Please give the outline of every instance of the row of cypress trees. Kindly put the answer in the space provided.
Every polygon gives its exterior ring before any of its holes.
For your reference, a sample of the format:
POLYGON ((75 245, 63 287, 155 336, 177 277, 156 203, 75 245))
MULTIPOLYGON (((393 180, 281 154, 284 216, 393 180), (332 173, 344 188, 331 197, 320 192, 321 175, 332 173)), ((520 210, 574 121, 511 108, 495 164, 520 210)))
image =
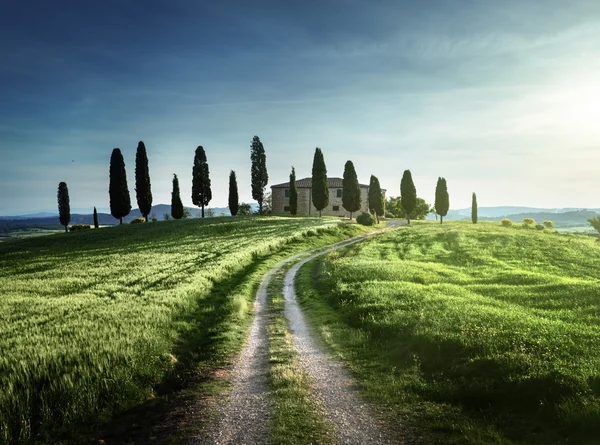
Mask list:
MULTIPOLYGON (((319 216, 323 215, 321 211, 329 205, 329 191, 326 166, 322 150, 317 146, 314 154, 312 170, 312 183, 311 192, 312 204, 319 212, 319 216)), ((361 208, 362 202, 360 187, 353 162, 349 160, 345 163, 342 184, 342 205, 351 215, 361 208)), ((385 205, 379 181, 373 174, 370 179, 368 200, 369 204, 369 209, 378 216, 383 215, 385 205)), ((293 166, 290 175, 290 183, 289 196, 290 212, 293 216, 297 214, 297 204, 298 194, 296 182, 296 174, 293 166)))
MULTIPOLYGON (((120 149, 116 148, 112 151, 110 166, 110 181, 109 190, 111 214, 122 223, 122 219, 131 212, 131 204, 126 175, 124 160, 120 149)), ((205 210, 212 198, 210 174, 205 150, 202 146, 198 146, 195 152, 192 173, 192 203, 201 208, 201 216, 205 218, 205 210)), ((264 147, 258 136, 254 136, 251 145, 251 157, 252 197, 258 201, 260 214, 262 213, 268 176, 266 165, 266 156, 264 147)), ((147 155, 144 143, 140 140, 136 154, 136 194, 138 205, 143 216, 147 220, 152 207, 152 197, 147 155)), ((171 213, 173 218, 178 219, 182 218, 184 214, 184 208, 181 198, 178 176, 174 173, 171 203, 171 213)), ((239 207, 236 173, 232 170, 230 174, 229 193, 229 207, 233 216, 237 214, 239 207)))

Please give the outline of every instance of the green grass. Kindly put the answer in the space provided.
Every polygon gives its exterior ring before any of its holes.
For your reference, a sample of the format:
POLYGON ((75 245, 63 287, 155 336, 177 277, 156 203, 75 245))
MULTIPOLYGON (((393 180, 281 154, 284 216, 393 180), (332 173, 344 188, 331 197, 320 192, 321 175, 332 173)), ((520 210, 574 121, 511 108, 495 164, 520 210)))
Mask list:
POLYGON ((270 364, 269 373, 271 388, 271 410, 272 416, 270 428, 272 442, 281 445, 308 444, 315 443, 324 444, 332 442, 332 437, 327 434, 333 429, 323 419, 311 389, 311 383, 310 376, 300 368, 297 358, 297 353, 290 337, 287 320, 284 314, 284 299, 282 293, 284 273, 290 268, 288 266, 273 279, 268 298, 269 310, 268 332, 269 336, 269 356, 270 364))
POLYGON ((223 363, 239 350, 248 325, 249 313, 257 283, 268 267, 288 254, 354 235, 361 228, 343 224, 334 219, 302 218, 213 218, 205 220, 175 221, 116 227, 51 236, 0 245, 0 413, 0 443, 36 440, 47 442, 72 433, 82 425, 93 426, 105 421, 115 414, 155 396, 159 383, 180 378, 185 371, 223 363))
POLYGON ((442 224, 422 223, 380 236, 315 262, 301 270, 300 299, 324 341, 346 361, 371 399, 385 407, 391 420, 405 430, 421 437, 424 443, 541 443, 596 443, 600 433, 600 248, 597 238, 500 227, 499 223, 471 223, 453 222, 442 224))

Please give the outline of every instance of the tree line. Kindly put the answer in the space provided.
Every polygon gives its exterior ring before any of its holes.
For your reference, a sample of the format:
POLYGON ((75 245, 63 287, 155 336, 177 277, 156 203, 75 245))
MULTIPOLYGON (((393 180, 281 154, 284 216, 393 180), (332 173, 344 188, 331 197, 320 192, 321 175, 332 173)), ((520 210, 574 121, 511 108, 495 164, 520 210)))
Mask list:
MULTIPOLYGON (((109 195, 111 215, 123 224, 123 218, 131 213, 132 207, 124 159, 120 149, 114 148, 111 155, 109 169, 109 195)), ((193 204, 201 208, 201 216, 205 218, 205 210, 212 198, 210 174, 205 149, 199 145, 195 151, 192 172, 192 187, 191 196, 193 204)), ((135 187, 137 203, 143 218, 147 221, 152 208, 152 194, 148 158, 144 142, 140 141, 136 150, 135 169, 135 187)), ((266 155, 263 144, 258 136, 254 136, 251 145, 251 177, 252 197, 259 203, 259 212, 262 213, 268 176, 266 164, 266 155)), ((67 229, 70 222, 70 209, 68 189, 66 182, 60 182, 58 190, 58 206, 60 223, 67 229)), ((180 219, 184 217, 186 213, 181 198, 178 176, 174 173, 172 183, 171 206, 171 218, 180 219)), ((245 204, 240 205, 236 175, 233 169, 230 174, 229 189, 229 206, 232 216, 236 216, 239 210, 247 211, 245 204)), ((98 215, 94 206, 94 226, 98 228, 98 215)))
MULTIPOLYGON (((439 177, 436 186, 434 207, 430 208, 423 198, 418 198, 411 171, 407 169, 403 174, 400 184, 400 196, 396 198, 389 198, 388 205, 393 206, 397 217, 405 216, 407 220, 424 218, 430 211, 440 216, 441 224, 449 209, 449 196, 445 177, 439 177)), ((124 159, 120 149, 116 147, 111 153, 109 172, 109 193, 111 214, 122 223, 124 218, 131 212, 132 206, 127 181, 124 159)), ((212 194, 209 167, 205 150, 201 145, 195 149, 192 171, 192 187, 191 196, 193 204, 201 208, 201 216, 205 218, 205 208, 212 199, 212 194)), ((147 221, 152 208, 152 194, 147 152, 144 142, 140 141, 136 150, 135 167, 135 183, 136 199, 143 218, 147 221)), ((258 136, 254 136, 250 146, 252 198, 259 204, 259 213, 262 214, 268 177, 265 149, 258 136)), ((312 203, 321 216, 322 212, 329 204, 329 194, 327 170, 322 150, 318 146, 314 152, 312 171, 312 203)), ((362 202, 360 187, 353 162, 349 160, 345 163, 342 184, 342 207, 350 213, 350 218, 361 208, 362 202)), ((369 183, 368 200, 368 210, 378 219, 386 214, 386 204, 378 178, 371 174, 369 183)), ((58 192, 58 204, 60 221, 66 231, 70 220, 70 210, 67 183, 60 182, 58 192)), ((178 177, 174 173, 172 182, 171 215, 174 219, 184 218, 186 214, 182 201, 178 177)), ((229 189, 228 206, 232 216, 236 216, 240 210, 239 197, 236 172, 231 170, 229 178, 229 189)), ((291 214, 296 216, 298 208, 298 195, 295 170, 293 166, 290 175, 289 201, 291 214)), ((472 198, 472 222, 477 223, 477 204, 475 192, 472 198)), ((97 211, 94 206, 94 226, 98 227, 97 211)))

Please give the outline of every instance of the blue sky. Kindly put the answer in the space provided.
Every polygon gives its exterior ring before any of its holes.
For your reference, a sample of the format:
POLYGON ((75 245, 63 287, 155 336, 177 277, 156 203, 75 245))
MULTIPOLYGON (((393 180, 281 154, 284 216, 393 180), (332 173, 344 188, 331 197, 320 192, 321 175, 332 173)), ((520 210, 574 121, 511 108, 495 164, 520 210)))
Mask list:
POLYGON ((237 171, 241 201, 251 201, 249 148, 253 135, 259 135, 265 146, 271 185, 285 181, 293 164, 299 177, 309 176, 315 147, 322 147, 330 176, 341 176, 345 161, 353 160, 362 183, 374 173, 391 195, 398 195, 402 170, 411 169, 419 195, 432 202, 437 176, 447 177, 452 208, 468 207, 474 190, 481 205, 525 205, 549 207, 600 207, 597 184, 600 163, 600 1, 529 0, 445 0, 415 2, 339 0, 290 2, 276 1, 137 1, 117 0, 37 1, 3 0, 0 13, 0 215, 56 208, 56 190, 60 180, 68 183, 72 207, 108 207, 108 169, 111 150, 118 146, 124 154, 133 203, 135 149, 139 140, 146 142, 155 204, 170 202, 172 173, 179 175, 184 203, 190 206, 191 174, 195 147, 204 145, 210 166, 213 188, 212 206, 226 206, 229 170, 237 171))

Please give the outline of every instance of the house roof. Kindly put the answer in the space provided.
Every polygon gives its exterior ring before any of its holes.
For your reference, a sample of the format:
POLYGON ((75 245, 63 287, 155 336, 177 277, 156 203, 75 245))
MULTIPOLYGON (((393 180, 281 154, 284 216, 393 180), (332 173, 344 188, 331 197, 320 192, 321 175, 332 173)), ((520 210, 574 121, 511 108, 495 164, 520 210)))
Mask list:
MULTIPOLYGON (((296 181, 296 188, 312 188, 312 177, 307 177, 296 181)), ((343 188, 343 182, 342 178, 330 177, 328 180, 328 188, 343 188)), ((282 183, 271 186, 271 188, 289 188, 291 182, 282 183)), ((362 184, 358 184, 362 187, 368 188, 368 185, 362 184)))

